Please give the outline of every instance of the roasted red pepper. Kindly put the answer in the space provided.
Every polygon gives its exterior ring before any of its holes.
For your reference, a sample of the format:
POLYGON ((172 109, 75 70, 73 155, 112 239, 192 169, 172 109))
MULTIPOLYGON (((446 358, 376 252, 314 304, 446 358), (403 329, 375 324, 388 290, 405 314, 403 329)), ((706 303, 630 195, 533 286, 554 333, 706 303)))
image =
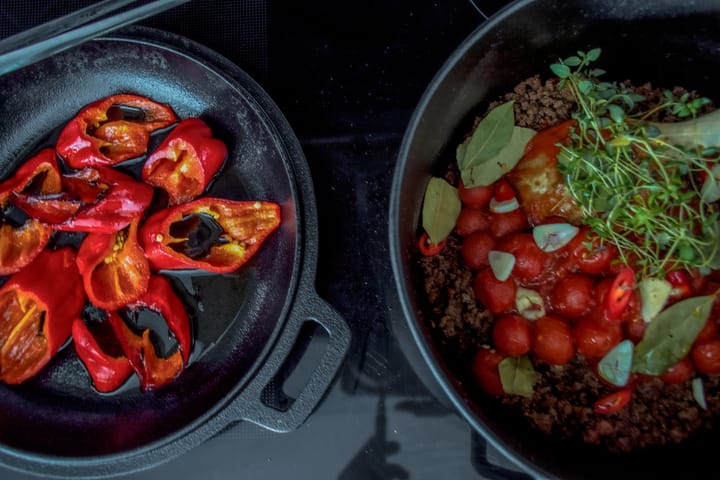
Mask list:
POLYGON ((23 164, 12 177, 0 184, 0 208, 2 212, 0 219, 0 275, 8 275, 18 271, 35 259, 47 244, 52 233, 52 229, 27 212, 17 210, 15 206, 19 197, 27 195, 41 195, 54 194, 61 191, 61 178, 54 149, 44 149, 23 164))
POLYGON ((88 371, 97 390, 104 393, 113 391, 120 387, 129 377, 132 373, 133 369, 125 354, 113 355, 105 351, 86 324, 82 318, 76 318, 72 325, 72 337, 76 352, 88 371))
POLYGON ((18 273, 14 274, 0 290, 0 309, 3 313, 0 319, 0 380, 10 384, 18 384, 33 376, 45 366, 70 336, 72 323, 75 318, 79 316, 85 302, 81 279, 75 264, 75 251, 68 247, 55 250, 45 250, 30 264, 18 273), (43 281, 43 279, 52 279, 55 281, 43 281))
POLYGON ((225 160, 227 153, 227 148, 222 141, 212 137, 212 131, 206 123, 197 118, 188 118, 178 124, 158 148, 147 158, 142 171, 142 177, 147 183, 163 189, 169 194, 169 201, 172 206, 190 201, 202 194, 225 160))
POLYGON ((246 262, 258 249, 271 232, 279 226, 281 218, 279 205, 271 202, 249 201, 236 201, 214 198, 201 198, 191 202, 162 210, 150 216, 140 230, 139 238, 152 267, 157 270, 199 269, 219 273, 233 272, 246 262))
POLYGON ((83 283, 89 299, 93 305, 111 311, 136 301, 147 291, 150 275, 149 263, 137 240, 137 232, 139 220, 135 220, 127 228, 111 234, 91 233, 86 236, 80 246, 77 257, 77 266, 83 279, 83 283))
POLYGON ((169 126, 177 121, 177 117, 169 106, 161 104, 143 96, 128 94, 122 94, 101 99, 86 106, 62 129, 55 148, 68 165, 76 169, 88 166, 111 165, 142 155, 147 151, 150 134, 155 130, 169 126))

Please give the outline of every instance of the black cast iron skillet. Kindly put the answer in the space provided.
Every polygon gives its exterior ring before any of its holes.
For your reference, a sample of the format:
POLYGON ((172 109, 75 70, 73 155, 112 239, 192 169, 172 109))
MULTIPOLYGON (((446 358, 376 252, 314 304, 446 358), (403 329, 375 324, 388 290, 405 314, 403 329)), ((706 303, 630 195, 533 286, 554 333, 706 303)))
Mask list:
MULTIPOLYGON (((0 79, 0 171, 4 178, 39 147, 53 142, 58 129, 83 106, 105 96, 125 92, 140 94, 171 105, 180 118, 195 116, 204 119, 228 146, 228 163, 211 188, 209 195, 242 200, 269 200, 281 204, 282 223, 250 262, 234 275, 170 274, 177 291, 181 293, 192 319, 196 339, 190 365, 175 382, 157 391, 141 393, 132 380, 119 392, 104 396, 96 393, 70 344, 36 377, 17 387, 0 386, 0 461, 7 467, 44 474, 77 477, 113 475, 144 468, 176 456, 204 441, 234 421, 247 420, 274 431, 291 431, 304 421, 322 397, 340 365, 349 346, 350 332, 342 318, 317 295, 313 286, 317 253, 317 219, 310 173, 297 140, 281 113, 261 88, 238 67, 195 43, 163 32, 136 28, 88 43, 0 79), (300 394, 280 406, 266 402, 278 371, 283 371, 285 360, 311 329, 306 324, 318 326, 327 333, 327 348, 300 394)), ((38 278, 38 282, 55 282, 63 279, 38 278)))
POLYGON ((389 229, 392 264, 405 321, 395 326, 409 357, 431 388, 447 399, 487 441, 502 451, 523 470, 537 477, 588 478, 624 478, 630 475, 640 475, 644 478, 662 478, 715 468, 715 449, 718 437, 717 429, 682 444, 625 455, 613 455, 593 447, 572 444, 531 431, 520 419, 508 414, 474 389, 472 379, 457 373, 468 371, 467 365, 454 365, 432 339, 416 272, 413 266, 423 193, 429 176, 440 174, 453 157, 460 135, 472 127, 472 119, 487 103, 531 75, 551 76, 548 66, 558 59, 595 47, 604 49, 599 67, 609 72, 608 79, 621 81, 627 78, 639 83, 652 80, 653 85, 669 87, 680 85, 720 101, 718 82, 720 70, 720 5, 717 1, 573 0, 525 0, 511 4, 482 25, 461 44, 437 74, 420 100, 403 140, 394 178, 390 209, 389 229))

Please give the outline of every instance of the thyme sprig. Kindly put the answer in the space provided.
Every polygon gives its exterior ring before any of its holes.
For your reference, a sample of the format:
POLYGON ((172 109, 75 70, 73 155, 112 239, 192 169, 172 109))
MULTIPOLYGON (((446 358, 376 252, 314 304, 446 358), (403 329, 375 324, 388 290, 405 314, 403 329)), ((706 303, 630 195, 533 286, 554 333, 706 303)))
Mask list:
POLYGON ((690 269, 714 267, 720 256, 720 233, 717 205, 703 201, 700 193, 703 184, 698 180, 702 174, 712 175, 709 159, 717 153, 700 147, 686 148, 667 143, 656 126, 648 120, 657 112, 663 111, 678 117, 694 117, 709 100, 703 97, 692 98, 686 93, 677 97, 667 90, 658 105, 642 110, 645 98, 621 83, 601 81, 604 70, 590 67, 600 56, 600 48, 566 58, 551 66, 551 70, 561 79, 557 88, 570 88, 579 107, 572 117, 577 121, 567 145, 562 146, 557 166, 565 176, 567 188, 585 214, 585 222, 597 235, 618 246, 621 261, 627 264, 633 263, 641 269, 640 276, 660 275, 671 269, 682 268, 690 269))

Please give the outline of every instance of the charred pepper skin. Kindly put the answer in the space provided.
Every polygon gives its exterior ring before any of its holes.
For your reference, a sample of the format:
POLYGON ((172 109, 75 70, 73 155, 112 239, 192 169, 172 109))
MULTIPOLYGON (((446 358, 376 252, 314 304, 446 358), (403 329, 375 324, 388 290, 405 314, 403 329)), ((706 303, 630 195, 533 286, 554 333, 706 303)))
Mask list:
POLYGON ((57 250, 45 250, 30 264, 19 272, 11 276, 7 282, 0 290, 0 310, 4 312, 0 324, 0 380, 10 384, 18 384, 37 374, 48 363, 70 336, 73 320, 79 316, 85 303, 85 297, 80 276, 75 263, 75 251, 69 247, 64 247, 57 250), (55 282, 40 282, 38 278, 54 278, 63 280, 55 282))
POLYGON ((99 392, 108 393, 117 389, 126 382, 132 373, 133 369, 128 359, 123 355, 115 357, 105 352, 95 338, 83 319, 77 317, 72 324, 72 335, 75 351, 85 366, 92 380, 94 386, 99 392))
POLYGON ((153 131, 170 126, 177 121, 177 117, 170 107, 143 96, 128 94, 121 94, 104 98, 86 106, 62 129, 55 148, 70 167, 78 169, 88 166, 111 166, 123 161, 141 156, 146 153, 150 136, 153 131), (137 118, 125 119, 121 113, 118 118, 114 118, 112 107, 124 107, 128 107, 138 112, 137 118))
POLYGON ((217 273, 229 273, 237 270, 252 257, 269 235, 280 225, 281 219, 280 205, 272 202, 248 201, 239 201, 205 197, 187 203, 159 211, 149 217, 141 228, 138 236, 153 270, 174 270, 197 269, 217 273), (202 256, 194 257, 189 256, 182 251, 194 232, 178 231, 183 229, 178 227, 195 215, 205 215, 211 217, 222 230, 219 237, 219 241, 212 244, 202 256))
POLYGON ((142 179, 149 184, 162 189, 168 193, 170 205, 176 205, 190 201, 201 195, 224 163, 227 155, 227 146, 220 140, 212 137, 212 132, 209 126, 199 118, 189 118, 180 122, 157 149, 147 158, 142 171, 142 179))

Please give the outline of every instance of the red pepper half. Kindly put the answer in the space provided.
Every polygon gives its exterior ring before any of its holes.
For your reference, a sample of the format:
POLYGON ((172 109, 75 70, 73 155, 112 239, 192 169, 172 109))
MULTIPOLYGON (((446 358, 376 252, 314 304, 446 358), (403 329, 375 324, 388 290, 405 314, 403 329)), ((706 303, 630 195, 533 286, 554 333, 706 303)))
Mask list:
POLYGON ((420 251, 423 256, 433 256, 439 254, 444 248, 447 242, 446 239, 437 244, 431 244, 429 236, 427 232, 423 232, 419 240, 418 245, 420 251))
POLYGON ((18 384, 33 376, 45 366, 70 336, 72 323, 79 315, 85 303, 85 299, 80 276, 75 265, 75 251, 68 247, 57 250, 44 250, 31 264, 9 278, 8 282, 0 289, 0 309, 3 313, 0 319, 0 380, 10 384, 18 384))
POLYGON ((96 306, 111 311, 136 301, 147 291, 151 271, 147 259, 137 240, 137 232, 139 220, 135 220, 127 228, 111 234, 91 233, 86 236, 80 246, 77 257, 77 266, 83 279, 83 283, 89 299, 96 306))
POLYGON ((76 352, 88 371, 97 390, 101 392, 111 392, 120 387, 129 377, 133 370, 128 359, 123 355, 116 356, 106 352, 90 330, 83 319, 77 317, 72 324, 72 333, 73 341, 76 352))
POLYGON ((17 272, 36 258, 49 241, 52 232, 51 228, 35 218, 27 218, 33 214, 26 212, 18 212, 15 208, 18 198, 28 194, 39 195, 54 194, 61 191, 61 178, 54 150, 48 148, 42 150, 22 165, 13 176, 0 184, 0 208, 2 212, 0 216, 0 275, 7 275, 17 272), (16 213, 20 215, 15 218, 16 213))
POLYGON ((618 320, 632 298, 632 292, 635 286, 635 274, 631 267, 627 267, 619 272, 608 290, 605 297, 605 305, 606 317, 610 320, 618 320))
POLYGON ((227 153, 227 148, 222 141, 212 137, 212 131, 206 123, 197 118, 188 118, 178 124, 158 148, 147 158, 142 171, 142 177, 147 183, 163 189, 169 194, 169 201, 172 206, 190 201, 202 194, 225 160, 227 153))
POLYGON ((162 210, 150 216, 141 228, 139 238, 152 267, 157 270, 199 269, 219 273, 233 272, 251 258, 272 231, 278 227, 281 222, 279 205, 271 202, 251 201, 236 201, 214 198, 201 198, 191 202, 162 210))
POLYGON ((120 94, 99 100, 84 107, 61 131, 56 146, 58 152, 72 168, 78 169, 86 166, 113 165, 128 159, 135 158, 146 153, 151 132, 169 126, 177 121, 177 117, 169 106, 158 103, 146 97, 129 94, 120 94))
POLYGON ((596 414, 610 414, 615 413, 621 410, 629 403, 632 398, 633 392, 632 388, 626 388, 607 395, 601 398, 594 404, 593 409, 596 414))

